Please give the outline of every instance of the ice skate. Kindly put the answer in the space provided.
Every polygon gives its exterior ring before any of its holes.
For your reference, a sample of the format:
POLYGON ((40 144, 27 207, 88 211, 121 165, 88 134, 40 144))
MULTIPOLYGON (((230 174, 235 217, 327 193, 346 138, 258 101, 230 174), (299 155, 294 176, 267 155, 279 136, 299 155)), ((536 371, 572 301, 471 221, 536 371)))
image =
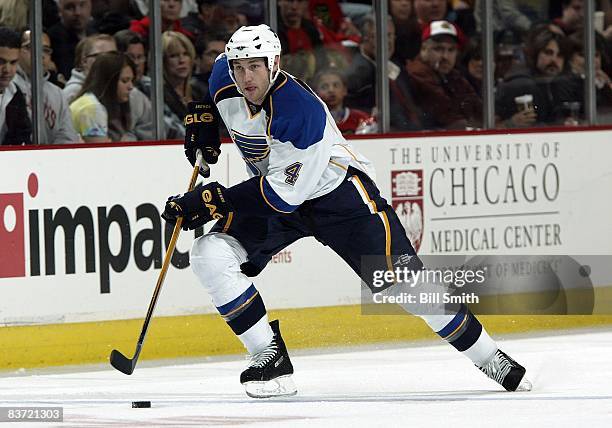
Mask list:
POLYGON ((504 387, 508 391, 529 391, 533 388, 531 382, 525 377, 526 369, 500 350, 497 351, 486 365, 480 367, 476 366, 490 378, 494 380, 504 387))
POLYGON ((274 334, 272 341, 265 349, 258 353, 251 356, 249 364, 246 370, 242 372, 240 379, 241 383, 245 386, 245 390, 247 395, 254 398, 265 398, 281 396, 289 396, 297 394, 297 389, 291 377, 294 371, 284 342, 279 329, 279 320, 269 322, 274 334))

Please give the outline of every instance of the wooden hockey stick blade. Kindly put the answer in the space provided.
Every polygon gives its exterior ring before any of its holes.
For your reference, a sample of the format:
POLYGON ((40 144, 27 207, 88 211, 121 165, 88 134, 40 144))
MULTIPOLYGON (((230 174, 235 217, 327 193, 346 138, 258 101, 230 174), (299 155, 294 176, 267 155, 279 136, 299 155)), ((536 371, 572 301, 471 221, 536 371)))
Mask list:
MULTIPOLYGON (((135 369, 148 329, 166 274, 170 264, 171 257, 174 251, 180 232, 183 218, 179 217, 176 222, 170 241, 154 291, 143 325, 137 344, 134 356, 130 359, 126 357, 120 352, 115 349, 112 350, 110 357, 110 362, 112 366, 119 371, 127 375, 131 375, 135 369)), ((200 151, 198 149, 197 157, 197 161, 192 173, 188 189, 190 192, 195 186, 200 168, 204 165, 208 166, 203 159, 200 151)))

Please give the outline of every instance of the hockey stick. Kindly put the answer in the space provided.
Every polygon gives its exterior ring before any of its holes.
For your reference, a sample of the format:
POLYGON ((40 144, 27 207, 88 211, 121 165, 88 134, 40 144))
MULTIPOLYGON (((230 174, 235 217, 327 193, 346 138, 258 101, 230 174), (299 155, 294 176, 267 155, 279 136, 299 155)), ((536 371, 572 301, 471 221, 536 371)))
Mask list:
MULTIPOLYGON (((110 362, 113 367, 124 374, 131 375, 134 370, 138 360, 152 316, 155 307, 176 245, 177 240, 180 234, 183 217, 179 217, 176 222, 171 238, 154 291, 144 322, 137 344, 133 358, 128 358, 114 348, 110 355, 110 362)), ((197 159, 191 177, 188 189, 189 192, 194 188, 200 168, 205 172, 209 167, 203 159, 199 149, 197 152, 197 159)))

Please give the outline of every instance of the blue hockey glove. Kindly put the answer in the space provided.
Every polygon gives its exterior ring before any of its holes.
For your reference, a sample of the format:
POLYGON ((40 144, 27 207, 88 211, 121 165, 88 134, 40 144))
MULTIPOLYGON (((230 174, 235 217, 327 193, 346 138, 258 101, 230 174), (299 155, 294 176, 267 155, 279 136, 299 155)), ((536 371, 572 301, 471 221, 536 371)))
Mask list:
POLYGON ((216 182, 212 182, 205 185, 199 185, 193 190, 184 194, 183 196, 173 196, 167 199, 164 211, 161 216, 168 222, 175 225, 178 218, 183 216, 182 230, 192 230, 202 226, 212 220, 218 220, 226 217, 233 210, 223 194, 225 187, 216 182))

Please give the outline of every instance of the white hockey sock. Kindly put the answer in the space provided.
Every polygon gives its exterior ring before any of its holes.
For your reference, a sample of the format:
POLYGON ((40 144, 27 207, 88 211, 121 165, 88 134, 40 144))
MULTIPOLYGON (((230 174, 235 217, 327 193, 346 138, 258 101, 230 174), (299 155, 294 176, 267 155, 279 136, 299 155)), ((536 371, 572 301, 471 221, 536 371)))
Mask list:
POLYGON ((240 339, 250 355, 252 355, 261 351, 267 347, 271 342, 273 338, 273 332, 269 324, 267 314, 266 314, 249 329, 237 337, 240 339))
POLYGON ((470 359, 476 366, 481 367, 485 365, 497 351, 498 348, 495 342, 483 327, 480 335, 476 342, 470 347, 464 351, 462 353, 470 359))
MULTIPOLYGON (((494 355, 498 348, 496 344, 489 335, 479 321, 465 305, 458 305, 454 313, 446 313, 450 308, 444 305, 434 303, 424 305, 409 303, 399 303, 401 307, 408 312, 417 315, 425 321, 433 331, 467 357, 477 366, 483 366, 494 355)), ((412 294, 416 293, 404 284, 399 284, 383 291, 384 294, 399 296, 403 293, 412 294)), ((419 291, 433 293, 438 292, 442 286, 435 284, 420 283, 419 291)))
POLYGON ((498 348, 496 344, 475 316, 467 309, 467 308, 463 307, 456 315, 419 315, 434 331, 472 361, 476 365, 480 367, 484 365, 494 355, 498 348))

